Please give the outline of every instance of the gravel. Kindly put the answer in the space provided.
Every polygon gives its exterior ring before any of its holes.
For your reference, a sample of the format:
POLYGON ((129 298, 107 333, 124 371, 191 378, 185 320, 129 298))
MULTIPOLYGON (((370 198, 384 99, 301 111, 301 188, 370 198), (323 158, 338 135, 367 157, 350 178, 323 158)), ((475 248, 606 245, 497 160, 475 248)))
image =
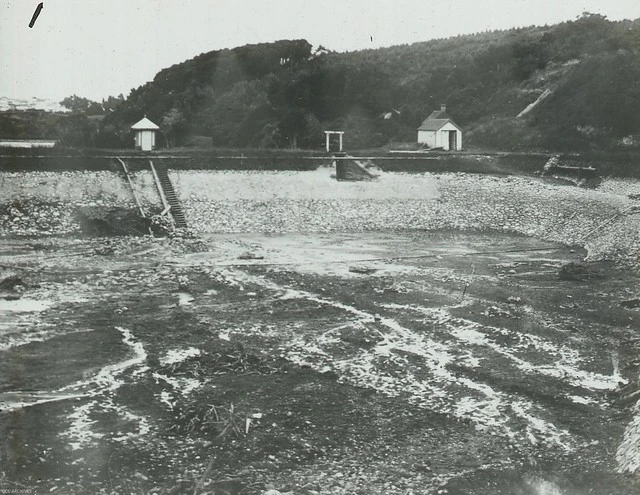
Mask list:
POLYGON ((367 183, 342 183, 318 177, 316 172, 295 175, 272 172, 245 174, 219 172, 189 177, 188 171, 177 175, 174 180, 190 225, 198 232, 266 232, 353 232, 403 230, 475 230, 516 233, 571 245, 579 245, 588 248, 590 260, 615 260, 630 264, 637 263, 640 250, 640 214, 625 214, 614 220, 610 220, 637 203, 626 196, 634 185, 628 181, 604 181, 601 190, 590 190, 545 182, 538 179, 465 174, 384 174, 370 190, 367 183), (251 198, 247 191, 255 190, 260 175, 266 184, 274 184, 274 177, 279 178, 277 190, 275 184, 251 198), (217 195, 210 192, 220 187, 221 182, 230 187, 217 195), (208 193, 198 194, 192 186, 196 178, 200 188, 208 193), (372 190, 385 192, 376 196, 372 190), (312 184, 304 187, 305 179, 312 184))
MULTIPOLYGON (((136 208, 134 197, 123 175, 107 171, 84 171, 80 172, 0 172, 0 236, 37 236, 66 235, 81 232, 76 213, 79 209, 88 208, 107 211, 111 208, 136 208)), ((150 172, 139 172, 133 176, 134 186, 145 208, 156 207, 156 194, 150 172)))
MULTIPOLYGON (((596 191, 551 183, 540 179, 468 174, 434 174, 382 173, 379 179, 369 182, 339 182, 331 177, 332 169, 320 168, 311 172, 273 171, 172 171, 170 175, 191 229, 197 233, 365 232, 415 229, 428 230, 476 230, 515 233, 587 248, 589 260, 613 260, 637 267, 640 250, 640 214, 633 209, 640 201, 629 198, 640 191, 640 182, 626 179, 605 179, 596 191)), ((80 207, 136 207, 131 191, 122 174, 107 171, 85 172, 47 172, 3 173, 0 191, 0 236, 38 236, 71 234, 80 231, 74 213, 80 207)), ((160 207, 160 202, 149 172, 134 173, 135 188, 145 207, 160 207)))

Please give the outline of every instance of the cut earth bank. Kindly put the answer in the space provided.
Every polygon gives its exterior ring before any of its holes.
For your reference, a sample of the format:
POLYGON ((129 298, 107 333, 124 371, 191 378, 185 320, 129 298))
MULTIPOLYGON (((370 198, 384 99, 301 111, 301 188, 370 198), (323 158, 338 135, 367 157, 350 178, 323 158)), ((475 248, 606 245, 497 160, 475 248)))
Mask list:
MULTIPOLYGON (((330 169, 322 167, 314 171, 168 171, 191 230, 198 233, 358 232, 400 230, 445 230, 514 233, 586 248, 589 260, 612 260, 637 267, 640 250, 640 217, 638 213, 640 182, 632 179, 604 179, 597 189, 585 189, 537 178, 465 174, 383 173, 375 182, 338 182, 332 178, 330 169)), ((81 233, 87 218, 103 218, 114 209, 136 209, 131 189, 122 175, 112 171, 76 171, 72 172, 0 172, 0 236, 42 236, 81 233)), ((144 207, 158 213, 162 206, 150 171, 133 172, 133 185, 144 207)))

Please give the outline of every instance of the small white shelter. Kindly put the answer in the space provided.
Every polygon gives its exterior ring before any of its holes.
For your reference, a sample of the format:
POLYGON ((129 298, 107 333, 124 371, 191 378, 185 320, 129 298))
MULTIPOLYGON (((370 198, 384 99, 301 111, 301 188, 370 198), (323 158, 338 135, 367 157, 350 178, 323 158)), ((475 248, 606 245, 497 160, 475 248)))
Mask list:
POLYGON ((419 144, 425 144, 430 148, 437 148, 447 150, 462 150, 462 131, 446 113, 446 106, 442 105, 440 110, 433 111, 422 123, 418 130, 418 135, 417 140, 419 144))
POLYGON ((135 133, 135 148, 145 151, 150 151, 155 149, 155 142, 156 144, 155 136, 156 132, 160 127, 145 117, 131 127, 131 128, 135 133))

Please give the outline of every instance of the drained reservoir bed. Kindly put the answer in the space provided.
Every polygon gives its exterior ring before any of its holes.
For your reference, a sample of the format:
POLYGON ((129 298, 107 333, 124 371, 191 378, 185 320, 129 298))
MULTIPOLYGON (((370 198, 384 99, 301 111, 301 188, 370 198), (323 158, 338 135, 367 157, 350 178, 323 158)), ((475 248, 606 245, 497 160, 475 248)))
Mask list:
POLYGON ((586 253, 548 242, 508 235, 401 232, 353 234, 206 235, 198 239, 49 239, 45 249, 26 240, 9 241, 0 256, 0 264, 22 267, 26 289, 20 300, 0 302, 0 466, 5 487, 68 493, 194 493, 262 493, 269 488, 303 494, 326 493, 406 494, 447 493, 635 493, 640 441, 636 432, 638 419, 626 414, 615 400, 633 375, 640 312, 622 304, 638 281, 629 272, 595 264, 585 277, 561 277, 563 264, 579 262, 586 253))

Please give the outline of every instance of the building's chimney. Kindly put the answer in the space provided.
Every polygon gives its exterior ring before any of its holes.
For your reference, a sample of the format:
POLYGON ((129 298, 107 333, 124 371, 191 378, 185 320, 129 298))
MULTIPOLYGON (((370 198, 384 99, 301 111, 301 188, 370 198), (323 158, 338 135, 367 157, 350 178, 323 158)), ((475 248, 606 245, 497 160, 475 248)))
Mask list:
POLYGON ((444 112, 446 111, 446 106, 445 104, 441 104, 441 111, 444 112))

